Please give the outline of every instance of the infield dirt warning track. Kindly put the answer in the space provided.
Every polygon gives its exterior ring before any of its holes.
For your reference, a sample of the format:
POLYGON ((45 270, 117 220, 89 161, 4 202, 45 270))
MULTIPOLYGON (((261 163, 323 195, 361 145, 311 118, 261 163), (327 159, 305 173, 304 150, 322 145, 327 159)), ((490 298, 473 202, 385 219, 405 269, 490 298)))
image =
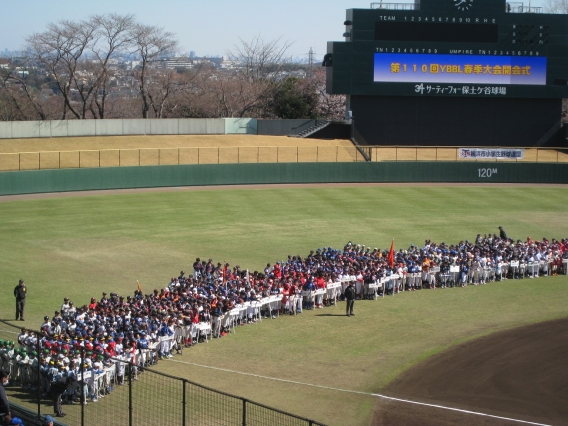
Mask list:
MULTIPOLYGON (((401 376, 384 392, 387 396, 483 413, 503 417, 551 425, 568 425, 568 319, 562 319, 500 332, 465 343, 428 359, 401 376)), ((399 402, 392 402, 381 400, 375 410, 373 425, 513 425, 522 423, 399 402)))

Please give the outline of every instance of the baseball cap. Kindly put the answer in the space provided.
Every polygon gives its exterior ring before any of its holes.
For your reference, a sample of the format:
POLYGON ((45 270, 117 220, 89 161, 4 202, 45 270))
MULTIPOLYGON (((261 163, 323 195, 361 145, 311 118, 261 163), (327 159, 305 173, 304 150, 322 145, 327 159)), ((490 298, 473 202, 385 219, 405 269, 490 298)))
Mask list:
POLYGON ((55 420, 52 416, 48 415, 44 418, 43 425, 49 425, 49 423, 55 422, 55 420))

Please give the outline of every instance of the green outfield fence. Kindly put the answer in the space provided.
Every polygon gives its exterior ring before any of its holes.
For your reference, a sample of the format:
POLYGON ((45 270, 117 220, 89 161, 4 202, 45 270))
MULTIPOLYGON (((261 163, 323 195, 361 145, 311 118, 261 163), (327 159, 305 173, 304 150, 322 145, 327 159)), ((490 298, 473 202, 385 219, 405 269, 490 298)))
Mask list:
MULTIPOLYGON (((161 373, 153 369, 136 367, 121 360, 125 365, 123 386, 119 384, 118 374, 104 381, 104 386, 98 386, 98 402, 93 402, 89 397, 85 405, 79 400, 75 404, 62 406, 66 416, 57 419, 59 426, 82 426, 119 425, 137 426, 142 425, 161 425, 184 426, 188 425, 211 426, 325 426, 321 423, 251 401, 247 399, 215 390, 188 380, 161 373), (106 393, 107 388, 113 389, 110 393, 106 393)), ((11 370, 10 384, 6 389, 15 416, 23 417, 25 425, 40 425, 46 415, 53 415, 53 403, 50 397, 42 396, 42 381, 38 366, 34 372, 32 368, 1 358, 2 368, 11 370)), ((16 342, 21 329, 8 322, 0 320, 0 340, 16 342)), ((43 333, 33 330, 27 330, 41 339, 43 333)), ((81 384, 78 391, 79 396, 87 385, 81 384)), ((40 365, 42 353, 38 351, 40 365)), ((86 356, 83 349, 81 357, 86 356)))
POLYGON ((387 183, 406 182, 410 183, 429 182, 482 183, 527 183, 568 184, 568 164, 556 163, 435 162, 397 161, 386 162, 240 164, 186 165, 98 168, 0 172, 0 195, 7 195, 117 189, 225 185, 329 183, 387 183))

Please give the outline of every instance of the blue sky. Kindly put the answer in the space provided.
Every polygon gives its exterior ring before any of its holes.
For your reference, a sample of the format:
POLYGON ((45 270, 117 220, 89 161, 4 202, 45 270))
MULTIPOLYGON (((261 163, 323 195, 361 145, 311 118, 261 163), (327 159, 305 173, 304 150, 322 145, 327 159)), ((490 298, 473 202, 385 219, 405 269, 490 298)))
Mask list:
MULTIPOLYGON (((32 0, 20 1, 0 0, 0 10, 3 17, 0 29, 0 49, 18 50, 23 46, 28 35, 43 31, 47 23, 63 19, 80 20, 97 13, 134 13, 140 22, 160 26, 176 34, 183 52, 195 51, 198 56, 211 55, 223 55, 237 44, 239 37, 249 41, 256 35, 261 35, 266 41, 279 37, 294 44, 289 51, 293 56, 306 58, 311 46, 319 59, 325 54, 327 41, 343 40, 345 10, 351 8, 369 8, 371 0, 206 0, 89 0, 32 0)), ((542 0, 532 0, 532 6, 542 6, 542 0)), ((411 0, 386 0, 393 2, 408 2, 411 0)))

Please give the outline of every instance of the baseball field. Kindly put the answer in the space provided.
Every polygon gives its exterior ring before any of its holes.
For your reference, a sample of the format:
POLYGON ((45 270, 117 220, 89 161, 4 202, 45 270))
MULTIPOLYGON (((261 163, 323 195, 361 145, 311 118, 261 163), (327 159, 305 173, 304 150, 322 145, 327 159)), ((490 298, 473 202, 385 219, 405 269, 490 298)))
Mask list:
MULTIPOLYGON (((176 189, 163 191, 135 191, 58 196, 0 197, 0 224, 1 318, 9 320, 14 316, 12 289, 22 277, 28 286, 25 327, 38 329, 44 315, 52 315, 66 296, 79 306, 106 291, 131 296, 139 279, 144 292, 163 287, 182 270, 189 272, 196 256, 256 270, 294 254, 308 255, 309 251, 325 247, 342 248, 348 241, 388 250, 393 237, 396 249, 423 244, 425 239, 449 244, 474 239, 478 233, 497 233, 501 224, 512 239, 568 238, 568 186, 524 186, 340 185, 322 186, 176 189)), ((555 335, 526 340, 524 346, 508 335, 492 344, 496 351, 484 351, 472 345, 506 330, 568 317, 568 276, 513 280, 463 288, 426 290, 355 303, 356 317, 343 316, 344 304, 238 328, 235 334, 184 350, 183 355, 159 364, 159 370, 331 425, 426 424, 400 416, 435 420, 433 424, 505 424, 503 420, 399 402, 387 403, 375 393, 511 418, 551 424, 566 422, 566 397, 542 399, 538 406, 529 400, 548 386, 538 374, 533 382, 522 380, 523 363, 517 370, 508 368, 521 346, 520 355, 536 351, 550 352, 543 339, 550 342, 558 332, 566 339, 566 322, 551 322, 555 335), (503 340, 511 342, 509 355, 492 363, 503 340), (450 378, 442 373, 451 366, 455 391, 446 393, 434 389, 453 389, 450 378), (472 366, 478 369, 475 377, 458 375, 472 366), (503 372, 511 372, 506 386, 499 385, 503 372), (527 388, 527 392, 510 393, 511 388, 527 388), (481 361, 495 368, 478 368, 481 361)), ((548 367, 546 378, 568 378, 565 360, 539 356, 548 367)))

